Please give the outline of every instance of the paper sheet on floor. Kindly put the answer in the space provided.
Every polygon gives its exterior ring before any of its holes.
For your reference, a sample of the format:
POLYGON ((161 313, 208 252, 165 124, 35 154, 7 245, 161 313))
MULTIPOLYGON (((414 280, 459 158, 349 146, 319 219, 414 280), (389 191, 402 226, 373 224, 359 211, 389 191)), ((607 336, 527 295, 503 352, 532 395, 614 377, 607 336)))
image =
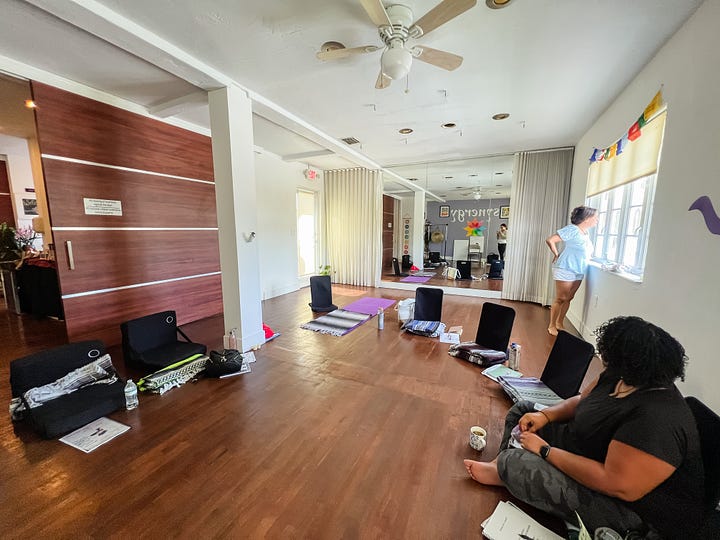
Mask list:
POLYGON ((130 429, 130 426, 125 425, 105 417, 102 417, 70 433, 59 439, 62 442, 80 450, 86 453, 90 452, 130 429))

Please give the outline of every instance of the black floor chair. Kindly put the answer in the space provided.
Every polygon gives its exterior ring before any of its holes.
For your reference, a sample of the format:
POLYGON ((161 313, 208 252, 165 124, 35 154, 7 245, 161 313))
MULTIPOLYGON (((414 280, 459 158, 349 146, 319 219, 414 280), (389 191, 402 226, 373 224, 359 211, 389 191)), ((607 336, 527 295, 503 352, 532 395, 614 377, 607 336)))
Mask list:
POLYGON ((177 325, 176 311, 164 311, 121 323, 123 356, 128 365, 143 366, 157 370, 197 354, 205 354, 207 350, 205 345, 192 342, 177 325), (178 340, 178 334, 183 337, 185 341, 178 340))
MULTIPOLYGON (((62 395, 35 408, 30 408, 23 413, 23 420, 29 422, 42 437, 48 439, 61 436, 115 411, 125 406, 124 381, 120 379, 111 384, 93 384, 82 387, 70 393, 62 395)), ((43 386, 54 382, 71 372, 97 360, 105 354, 105 345, 100 341, 85 341, 69 344, 38 352, 10 362, 10 384, 13 397, 19 397, 32 388, 43 386)))
POLYGON ((695 538, 709 539, 714 538, 720 538, 720 513, 717 509, 720 498, 720 455, 720 417, 695 397, 686 397, 685 399, 692 412, 696 422, 699 434, 702 458, 705 476, 705 493, 704 497, 705 517, 701 530, 696 534, 695 538))
POLYGON ((332 298, 331 279, 329 275, 323 275, 310 277, 311 301, 310 305, 312 312, 329 312, 338 309, 338 307, 332 303, 332 298))
POLYGON ((503 352, 507 350, 511 334, 515 316, 515 309, 490 302, 485 302, 482 307, 481 314, 475 341, 476 344, 489 349, 503 352))
POLYGON ((566 399, 577 395, 590 363, 595 354, 593 345, 564 331, 559 331, 556 340, 550 353, 540 379, 561 398, 566 399))
POLYGON ((441 321, 443 294, 443 290, 438 288, 424 287, 419 287, 416 289, 414 313, 413 319, 422 321, 441 321))

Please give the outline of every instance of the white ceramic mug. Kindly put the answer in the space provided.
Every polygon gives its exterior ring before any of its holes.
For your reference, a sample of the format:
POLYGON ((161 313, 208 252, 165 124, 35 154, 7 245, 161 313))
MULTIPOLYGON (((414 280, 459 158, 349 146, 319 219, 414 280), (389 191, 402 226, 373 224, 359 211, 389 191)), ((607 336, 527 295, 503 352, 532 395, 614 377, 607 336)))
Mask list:
POLYGON ((470 438, 469 443, 470 447, 478 451, 482 451, 486 445, 486 433, 485 429, 479 426, 474 426, 470 428, 470 438))

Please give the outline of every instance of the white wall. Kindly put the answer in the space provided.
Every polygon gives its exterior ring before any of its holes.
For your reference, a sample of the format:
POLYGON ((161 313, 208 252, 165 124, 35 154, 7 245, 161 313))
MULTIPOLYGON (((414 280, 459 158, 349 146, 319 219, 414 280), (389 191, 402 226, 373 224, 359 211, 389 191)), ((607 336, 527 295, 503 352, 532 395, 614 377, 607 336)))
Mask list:
MULTIPOLYGON (((298 280, 296 193, 298 189, 318 192, 318 211, 319 220, 324 213, 322 203, 323 178, 320 172, 315 180, 307 181, 304 175, 307 166, 297 163, 287 163, 272 155, 255 153, 255 168, 257 187, 258 234, 259 264, 263 300, 291 292, 309 284, 308 279, 298 280)), ((322 240, 323 236, 322 222, 319 221, 317 235, 319 244, 317 265, 325 264, 322 240)))
POLYGON ((584 200, 589 157, 594 147, 604 147, 616 140, 636 119, 661 85, 668 105, 667 123, 659 170, 644 282, 638 284, 591 267, 586 284, 571 305, 570 320, 590 339, 592 330, 607 319, 619 315, 638 315, 664 328, 683 344, 690 359, 686 382, 679 387, 685 395, 694 395, 720 413, 720 393, 716 390, 720 376, 720 358, 715 341, 720 323, 720 236, 709 233, 699 212, 687 209, 699 196, 708 195, 714 203, 716 211, 720 211, 720 109, 717 98, 720 85, 720 41, 717 30, 720 26, 720 1, 710 0, 703 4, 601 116, 577 144, 572 181, 570 207, 582 204, 584 200))

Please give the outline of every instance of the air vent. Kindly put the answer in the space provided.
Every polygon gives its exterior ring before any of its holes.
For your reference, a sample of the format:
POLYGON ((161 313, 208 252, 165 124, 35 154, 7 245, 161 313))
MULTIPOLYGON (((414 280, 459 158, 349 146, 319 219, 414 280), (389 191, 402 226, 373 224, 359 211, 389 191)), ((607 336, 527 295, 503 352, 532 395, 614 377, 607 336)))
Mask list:
POLYGON ((348 137, 340 139, 347 144, 350 145, 358 144, 359 142, 359 140, 353 137, 348 137))

